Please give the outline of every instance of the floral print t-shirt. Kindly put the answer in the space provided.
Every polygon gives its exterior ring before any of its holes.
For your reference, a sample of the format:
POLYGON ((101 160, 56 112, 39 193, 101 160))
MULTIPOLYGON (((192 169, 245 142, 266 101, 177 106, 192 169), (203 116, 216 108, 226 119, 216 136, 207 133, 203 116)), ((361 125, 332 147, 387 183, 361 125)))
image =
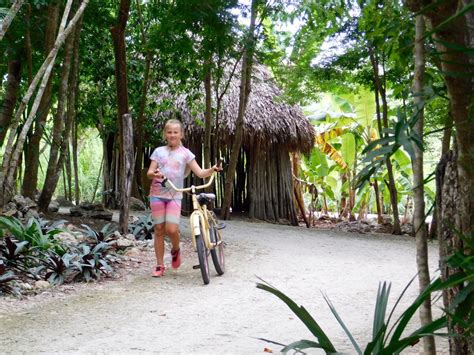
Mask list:
MULTIPOLYGON (((157 162, 160 170, 177 188, 182 188, 183 186, 185 171, 188 163, 195 159, 195 155, 188 149, 182 146, 172 149, 167 146, 162 146, 155 149, 151 155, 150 159, 157 162)), ((164 187, 161 184, 162 179, 153 178, 150 188, 150 196, 163 198, 166 199, 182 199, 182 193, 176 191, 172 188, 168 186, 164 187)))

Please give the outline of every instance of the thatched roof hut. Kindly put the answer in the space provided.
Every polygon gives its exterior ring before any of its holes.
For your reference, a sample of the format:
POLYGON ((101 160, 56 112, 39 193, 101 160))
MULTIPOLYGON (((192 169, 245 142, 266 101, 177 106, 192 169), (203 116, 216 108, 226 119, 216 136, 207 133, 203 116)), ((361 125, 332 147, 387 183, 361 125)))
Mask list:
MULTIPOLYGON (((249 217, 276 222, 287 222, 297 224, 290 159, 290 152, 310 153, 314 140, 314 129, 299 107, 286 104, 283 100, 281 91, 277 86, 269 71, 263 65, 256 65, 253 70, 251 92, 246 111, 242 147, 237 170, 232 204, 233 212, 247 212, 249 217)), ((213 132, 213 141, 217 140, 218 152, 212 151, 212 157, 223 156, 228 158, 234 135, 239 103, 240 80, 237 75, 231 82, 222 102, 219 116, 216 120, 217 127, 213 132)), ((175 100, 175 106, 185 128, 185 143, 200 159, 204 134, 204 120, 204 114, 194 115, 185 97, 180 97, 175 100)), ((218 187, 218 196, 222 196, 223 181, 218 187)))

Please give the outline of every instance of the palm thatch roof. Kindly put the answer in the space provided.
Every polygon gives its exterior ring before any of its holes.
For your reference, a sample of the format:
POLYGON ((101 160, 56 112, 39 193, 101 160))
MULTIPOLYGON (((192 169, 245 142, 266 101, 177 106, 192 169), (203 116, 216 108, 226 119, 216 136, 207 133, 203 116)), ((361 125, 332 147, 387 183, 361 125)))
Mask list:
MULTIPOLYGON (((260 144, 267 147, 274 146, 290 151, 308 153, 314 145, 314 127, 304 115, 300 107, 287 104, 283 101, 282 91, 278 87, 270 72, 262 65, 257 64, 253 66, 251 91, 244 119, 243 147, 248 147, 260 144)), ((233 139, 238 112, 240 88, 240 75, 235 75, 230 84, 221 105, 217 131, 214 131, 215 135, 224 145, 233 139)), ((184 124, 186 136, 195 138, 204 135, 204 109, 198 110, 191 108, 188 102, 188 98, 183 95, 174 99, 174 106, 177 114, 184 124)), ((157 115, 163 118, 168 116, 169 112, 161 112, 157 115)), ((236 73, 240 74, 238 67, 236 73)))

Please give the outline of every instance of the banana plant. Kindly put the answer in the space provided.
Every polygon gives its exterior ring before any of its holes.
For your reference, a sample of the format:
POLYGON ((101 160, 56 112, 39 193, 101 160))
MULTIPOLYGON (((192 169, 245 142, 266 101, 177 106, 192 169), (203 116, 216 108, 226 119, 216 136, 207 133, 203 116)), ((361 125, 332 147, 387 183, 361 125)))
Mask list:
POLYGON ((348 101, 336 96, 326 95, 323 99, 321 105, 313 105, 305 108, 306 114, 315 126, 316 134, 314 151, 318 151, 323 154, 312 154, 310 159, 305 161, 306 165, 303 169, 305 178, 309 178, 320 187, 323 192, 323 199, 328 197, 336 203, 343 214, 352 216, 352 211, 355 204, 355 196, 354 183, 352 178, 355 174, 359 152, 362 148, 363 137, 361 137, 363 130, 358 121, 353 107, 348 101), (318 165, 326 159, 326 165, 332 167, 331 174, 321 175, 317 178, 314 177, 318 170, 317 166, 310 164, 315 162, 314 155, 316 155, 318 165), (345 202, 349 196, 349 203, 345 202), (334 200, 337 195, 337 201, 334 200))
MULTIPOLYGON (((384 205, 390 206, 388 191, 384 186, 386 170, 382 169, 376 171, 370 177, 371 186, 374 186, 374 193, 368 191, 372 188, 368 185, 357 185, 356 176, 360 176, 360 167, 362 163, 362 151, 365 146, 378 146, 372 142, 379 142, 378 132, 376 128, 375 107, 372 93, 365 89, 360 89, 357 94, 340 96, 326 95, 318 106, 314 104, 305 108, 304 111, 315 126, 316 131, 315 148, 324 154, 330 167, 333 160, 338 167, 333 169, 332 176, 342 182, 331 195, 340 197, 340 201, 344 202, 344 196, 349 196, 349 203, 345 203, 346 213, 352 217, 352 210, 359 207, 359 213, 363 215, 368 207, 372 210, 376 209, 381 222, 382 207, 377 208, 377 201, 382 201, 384 205), (363 200, 356 202, 356 198, 363 200)), ((410 159, 405 151, 398 149, 392 156, 392 161, 399 169, 397 178, 398 186, 402 192, 399 196, 406 199, 411 190, 411 185, 409 177, 411 173, 410 159)), ((328 178, 324 175, 315 179, 314 175, 312 181, 319 185, 324 193, 323 197, 328 197, 328 178)), ((303 169, 306 178, 310 178, 318 170, 310 163, 314 161, 313 156, 305 161, 307 167, 303 169), (312 170, 313 174, 307 172, 312 170)), ((323 159, 319 154, 318 161, 323 159)))

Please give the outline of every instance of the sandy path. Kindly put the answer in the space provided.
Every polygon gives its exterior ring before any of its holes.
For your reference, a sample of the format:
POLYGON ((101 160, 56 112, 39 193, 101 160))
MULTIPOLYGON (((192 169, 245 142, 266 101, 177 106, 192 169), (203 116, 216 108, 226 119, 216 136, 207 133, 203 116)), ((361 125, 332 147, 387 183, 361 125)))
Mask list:
MULTIPOLYGON (((359 235, 329 231, 321 231, 255 222, 229 221, 224 232, 226 242, 226 274, 220 277, 213 274, 209 285, 203 286, 199 271, 191 269, 197 258, 187 258, 179 271, 170 270, 163 279, 149 278, 150 269, 144 266, 142 272, 126 281, 108 283, 98 287, 87 287, 69 296, 51 300, 39 308, 33 307, 0 314, 0 353, 159 353, 263 353, 265 346, 276 351, 281 347, 256 339, 260 337, 284 343, 312 337, 302 324, 281 301, 272 295, 255 287, 258 276, 273 284, 308 309, 334 342, 338 351, 354 353, 353 349, 331 314, 321 295, 322 290, 329 296, 339 313, 361 345, 366 345, 371 332, 374 303, 379 280, 392 281, 392 303, 416 271, 414 240, 404 237, 359 235)), ((416 297, 417 285, 416 281, 402 302, 402 308, 416 297)), ((437 267, 437 245, 430 244, 431 270, 437 267)), ((183 235, 189 235, 189 231, 183 225, 183 235)), ((447 346, 444 341, 441 350, 447 346)))

